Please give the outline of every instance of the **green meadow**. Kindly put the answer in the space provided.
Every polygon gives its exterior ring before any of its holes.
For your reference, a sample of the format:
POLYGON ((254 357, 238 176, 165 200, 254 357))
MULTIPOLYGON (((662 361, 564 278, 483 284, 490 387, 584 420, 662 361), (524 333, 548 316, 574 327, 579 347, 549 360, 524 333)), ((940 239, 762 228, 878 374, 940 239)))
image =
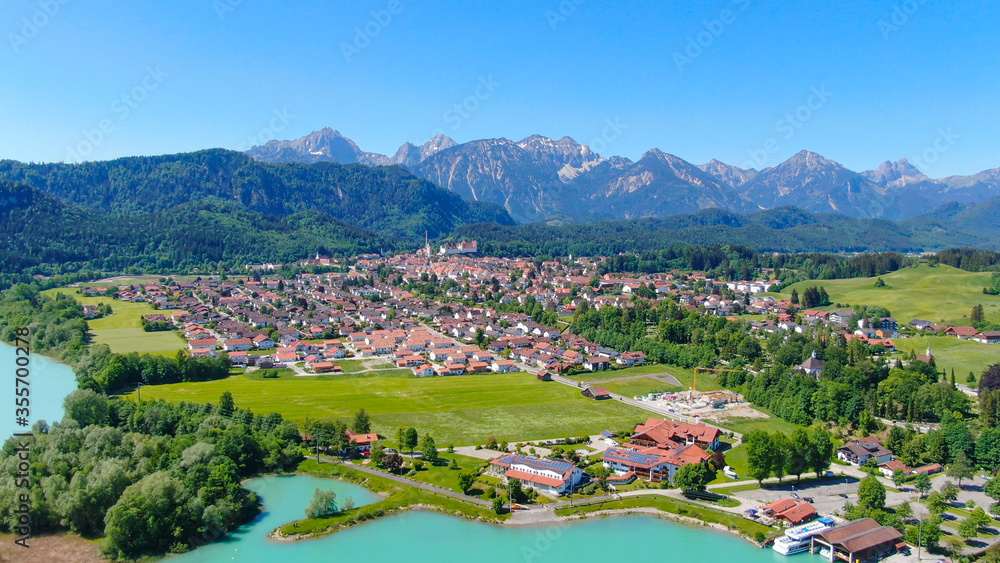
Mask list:
POLYGON ((270 379, 249 379, 243 375, 210 382, 184 383, 143 387, 143 399, 160 398, 175 402, 184 401, 217 403, 223 391, 231 391, 237 406, 249 408, 258 413, 277 412, 294 421, 301 422, 307 419, 347 419, 363 406, 371 416, 375 432, 393 439, 398 427, 415 427, 419 432, 432 434, 439 445, 482 444, 490 436, 509 441, 546 439, 598 433, 606 429, 629 427, 647 418, 647 412, 615 401, 595 401, 582 397, 578 390, 553 382, 540 382, 531 374, 522 373, 420 378, 379 374, 373 375, 358 374, 345 377, 270 379))
MULTIPOLYGON (((1000 296, 984 295, 981 290, 989 284, 991 273, 974 273, 942 265, 934 267, 927 263, 881 276, 888 287, 875 288, 876 278, 857 278, 841 280, 812 280, 796 283, 784 289, 782 296, 787 298, 795 288, 801 296, 806 287, 823 286, 829 294, 832 302, 853 305, 879 305, 888 309, 902 325, 913 319, 923 319, 942 324, 968 325, 970 311, 977 304, 983 304, 986 319, 1000 323, 1000 296)), ((836 307, 831 306, 822 309, 832 310, 836 307)))
POLYGON ((954 368, 957 383, 965 383, 968 374, 971 370, 975 374, 977 382, 982 373, 988 365, 1000 363, 1000 344, 984 344, 956 338, 939 336, 923 336, 921 337, 895 340, 897 349, 908 354, 912 351, 917 354, 924 354, 926 350, 930 348, 938 368, 949 373, 954 368))
POLYGON ((91 343, 108 345, 114 353, 142 352, 172 356, 179 350, 186 349, 186 343, 179 333, 174 331, 146 332, 141 328, 141 317, 146 314, 161 313, 169 316, 174 310, 154 310, 149 303, 132 303, 119 301, 103 297, 87 297, 77 293, 77 288, 65 287, 42 292, 49 295, 62 294, 75 298, 81 305, 97 305, 103 303, 109 304, 113 310, 113 314, 107 317, 92 320, 88 322, 92 338, 91 343))

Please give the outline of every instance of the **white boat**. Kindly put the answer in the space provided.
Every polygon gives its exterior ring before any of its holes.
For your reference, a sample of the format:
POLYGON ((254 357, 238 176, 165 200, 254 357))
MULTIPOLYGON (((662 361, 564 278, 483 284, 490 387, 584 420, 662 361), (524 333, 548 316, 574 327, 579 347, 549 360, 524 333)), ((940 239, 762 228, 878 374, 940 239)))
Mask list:
POLYGON ((831 556, 831 553, 829 548, 822 548, 819 553, 821 557, 825 558, 829 560, 831 556))
POLYGON ((803 552, 809 549, 811 542, 811 537, 825 532, 833 527, 834 521, 830 518, 824 517, 809 523, 791 528, 785 531, 785 535, 775 540, 772 549, 778 553, 785 555, 791 555, 803 552))
POLYGON ((806 551, 809 549, 811 541, 809 539, 801 540, 794 540, 786 536, 781 537, 776 539, 772 547, 773 550, 778 553, 784 555, 792 555, 806 551))

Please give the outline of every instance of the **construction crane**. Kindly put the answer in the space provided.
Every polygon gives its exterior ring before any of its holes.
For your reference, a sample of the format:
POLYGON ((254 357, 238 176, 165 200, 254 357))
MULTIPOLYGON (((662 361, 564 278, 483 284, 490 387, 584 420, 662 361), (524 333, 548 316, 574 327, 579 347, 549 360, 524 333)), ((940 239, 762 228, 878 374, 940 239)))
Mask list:
POLYGON ((738 372, 742 370, 715 368, 695 367, 693 370, 694 377, 692 390, 697 392, 697 376, 699 371, 718 372, 738 372))

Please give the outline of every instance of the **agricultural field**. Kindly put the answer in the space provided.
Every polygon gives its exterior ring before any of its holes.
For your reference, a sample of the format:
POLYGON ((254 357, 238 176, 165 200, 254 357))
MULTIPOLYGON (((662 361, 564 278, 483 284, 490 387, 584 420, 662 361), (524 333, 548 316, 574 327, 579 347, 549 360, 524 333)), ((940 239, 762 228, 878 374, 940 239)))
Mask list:
MULTIPOLYGON (((690 369, 664 364, 648 364, 640 366, 595 372, 587 372, 568 377, 571 379, 587 383, 595 381, 601 381, 647 375, 651 376, 658 375, 671 375, 679 382, 684 390, 691 389, 694 381, 694 372, 690 369)), ((713 374, 705 372, 698 372, 698 391, 709 391, 722 389, 717 383, 713 374)), ((611 391, 618 392, 613 389, 611 383, 606 384, 601 383, 611 391)), ((655 381, 650 379, 637 379, 633 381, 655 381)), ((638 384, 635 389, 641 389, 643 384, 638 384)), ((668 387, 660 382, 660 387, 668 387)))
POLYGON ((935 336, 924 336, 920 337, 895 339, 897 349, 908 354, 912 351, 918 354, 924 354, 928 347, 935 358, 937 367, 949 373, 952 368, 956 372, 956 383, 965 383, 967 376, 970 371, 975 374, 977 382, 987 366, 993 364, 1000 363, 1000 344, 983 344, 951 337, 935 336))
POLYGON ((143 387, 143 400, 160 398, 175 402, 184 401, 217 403, 222 393, 228 390, 233 394, 237 406, 249 408, 258 413, 277 412, 294 421, 336 418, 347 420, 362 406, 371 414, 374 431, 391 439, 399 426, 413 426, 422 434, 431 433, 439 445, 483 444, 489 436, 510 441, 546 439, 597 433, 606 429, 630 427, 647 418, 647 412, 615 401, 594 401, 583 397, 574 388, 551 382, 541 382, 528 373, 494 374, 418 378, 381 372, 376 375, 306 377, 253 380, 241 375, 222 380, 143 387))
POLYGON ((627 397, 639 397, 647 395, 654 392, 679 392, 685 389, 675 385, 671 385, 655 379, 647 378, 641 378, 639 379, 628 379, 619 381, 615 381, 601 384, 611 392, 627 397))
MULTIPOLYGON (((811 280, 797 283, 783 289, 782 298, 789 297, 793 288, 801 295, 807 287, 822 286, 826 289, 832 302, 853 305, 878 305, 887 308, 902 325, 913 319, 923 319, 937 323, 968 326, 970 310, 977 304, 983 304, 986 320, 1000 323, 1000 296, 983 295, 982 289, 990 284, 991 273, 974 273, 943 265, 934 267, 929 264, 921 264, 882 276, 888 287, 875 288, 876 278, 859 278, 839 280, 811 280)), ((833 311, 835 306, 820 308, 833 311)))
POLYGON ((88 325, 92 334, 92 343, 107 344, 114 353, 142 352, 172 356, 179 350, 186 349, 186 343, 176 331, 146 332, 141 328, 141 316, 156 313, 168 315, 174 310, 154 310, 150 304, 122 302, 102 297, 88 297, 77 294, 77 288, 67 287, 49 290, 42 293, 52 295, 59 293, 73 297, 82 305, 97 305, 103 303, 109 304, 115 312, 110 316, 89 321, 88 325))

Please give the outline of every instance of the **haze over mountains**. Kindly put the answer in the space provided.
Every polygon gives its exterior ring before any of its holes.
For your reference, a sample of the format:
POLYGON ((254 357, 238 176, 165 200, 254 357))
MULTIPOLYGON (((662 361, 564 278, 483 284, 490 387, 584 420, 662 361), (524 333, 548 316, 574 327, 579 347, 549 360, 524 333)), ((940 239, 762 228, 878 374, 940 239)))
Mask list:
POLYGON ((517 222, 583 222, 595 220, 659 217, 711 208, 743 213, 792 205, 814 213, 834 213, 856 218, 879 218, 900 221, 924 214, 951 202, 971 205, 1000 195, 1000 167, 971 175, 933 179, 927 177, 905 159, 894 162, 887 161, 874 170, 855 172, 818 154, 804 150, 775 166, 760 171, 743 169, 715 160, 699 166, 654 148, 635 161, 619 156, 603 157, 567 136, 556 140, 535 134, 517 142, 505 138, 476 140, 460 144, 442 134, 419 146, 404 143, 393 157, 365 151, 337 131, 327 128, 293 141, 272 141, 247 151, 254 159, 267 162, 330 162, 404 166, 418 176, 458 194, 465 200, 501 204, 517 222))

